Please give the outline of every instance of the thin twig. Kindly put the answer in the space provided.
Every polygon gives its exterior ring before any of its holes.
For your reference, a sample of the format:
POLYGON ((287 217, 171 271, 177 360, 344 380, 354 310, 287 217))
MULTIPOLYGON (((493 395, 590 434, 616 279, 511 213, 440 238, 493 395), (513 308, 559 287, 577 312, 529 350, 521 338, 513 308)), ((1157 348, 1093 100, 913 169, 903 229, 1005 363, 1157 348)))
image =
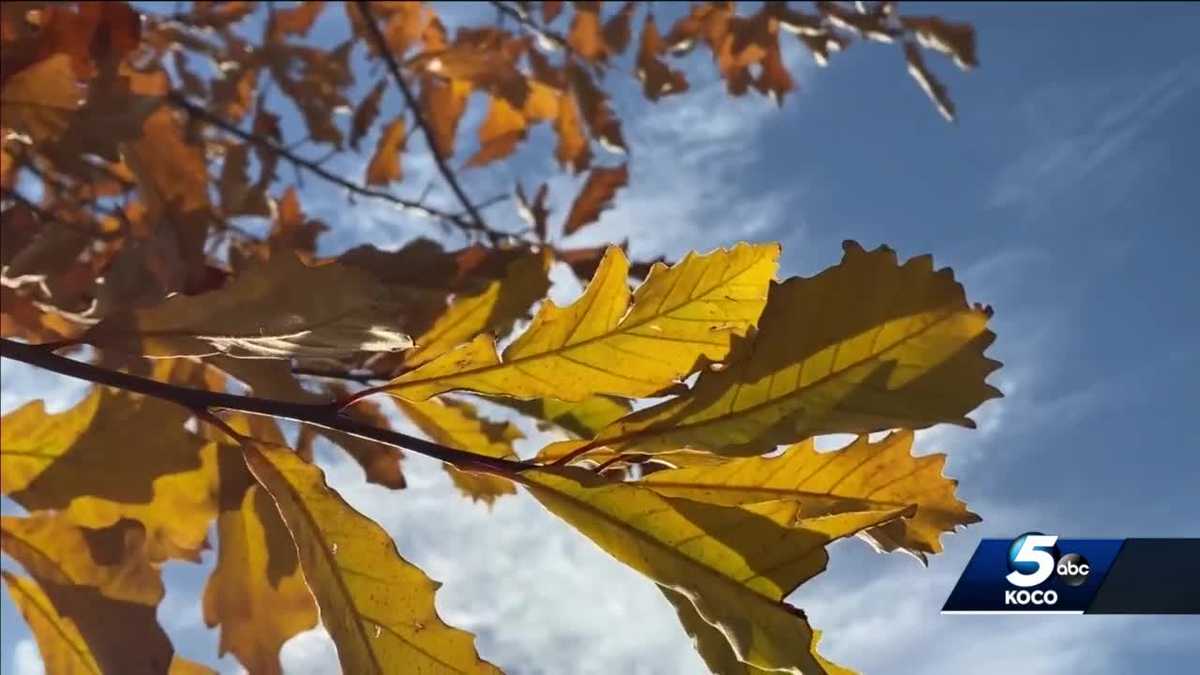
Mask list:
POLYGON ((362 186, 335 174, 324 168, 317 163, 299 156, 271 140, 246 131, 202 107, 193 103, 178 92, 171 92, 166 96, 169 102, 194 117, 205 121, 247 142, 253 143, 279 155, 298 169, 304 169, 327 181, 340 186, 357 195, 384 200, 407 209, 429 217, 449 222, 466 231, 483 231, 477 224, 461 216, 436 209, 419 202, 401 198, 386 192, 362 186))
POLYGON ((9 358, 57 373, 146 395, 180 405, 192 411, 225 409, 286 419, 344 432, 354 436, 398 447, 450 463, 460 468, 509 476, 536 465, 525 462, 497 458, 439 444, 391 430, 376 427, 356 421, 340 414, 338 403, 326 404, 297 403, 188 388, 103 368, 57 355, 48 349, 0 338, 0 357, 9 358))
POLYGON ((399 65, 387 44, 386 38, 374 18, 369 2, 362 0, 357 5, 370 34, 414 117, 416 123, 424 135, 440 172, 450 188, 470 216, 477 230, 484 233, 494 244, 498 239, 498 234, 486 225, 478 210, 466 194, 454 173, 438 149, 431 129, 427 121, 421 113, 418 100, 403 78, 399 65))

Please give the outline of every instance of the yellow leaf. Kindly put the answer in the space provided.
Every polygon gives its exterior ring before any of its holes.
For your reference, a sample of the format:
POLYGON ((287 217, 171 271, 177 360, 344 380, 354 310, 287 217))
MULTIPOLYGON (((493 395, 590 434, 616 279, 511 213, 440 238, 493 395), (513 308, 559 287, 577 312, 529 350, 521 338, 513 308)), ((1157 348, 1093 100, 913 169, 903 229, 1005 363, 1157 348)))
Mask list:
POLYGON ((336 357, 364 352, 389 352, 409 348, 412 340, 394 327, 401 308, 401 297, 367 273, 335 262, 310 268, 293 255, 281 255, 243 273, 224 288, 195 296, 177 295, 156 306, 105 319, 86 334, 84 340, 97 346, 155 357, 201 356, 221 354, 245 358, 336 357))
POLYGON ((521 398, 551 397, 578 402, 598 393, 630 397, 652 395, 702 366, 705 360, 718 361, 725 357, 735 336, 745 334, 760 315, 779 251, 777 245, 739 245, 730 250, 720 249, 704 256, 692 254, 671 268, 657 264, 631 299, 628 287, 629 262, 620 248, 610 247, 583 296, 565 309, 546 302, 525 332, 506 348, 502 361, 491 336, 483 335, 393 380, 385 389, 401 399, 418 400, 456 389, 521 398))
POLYGON ((63 135, 69 125, 74 112, 80 108, 83 100, 83 91, 79 85, 67 54, 59 53, 37 62, 17 72, 7 79, 0 94, 3 101, 0 111, 3 118, 3 125, 25 134, 36 144, 54 141, 63 135))
POLYGON ((800 509, 793 499, 727 507, 665 497, 634 483, 606 483, 589 472, 569 468, 562 470, 530 470, 520 473, 520 480, 545 507, 597 543, 606 552, 660 584, 686 595, 704 621, 722 630, 739 659, 763 669, 791 672, 822 672, 810 648, 814 638, 801 612, 781 602, 796 586, 822 571, 827 563, 825 544, 906 514, 900 509, 840 514, 800 522, 800 509))
MULTIPOLYGON (((715 675, 766 675, 771 672, 740 661, 722 632, 716 627, 709 624, 699 615, 686 595, 664 586, 658 586, 675 609, 682 625, 710 671, 715 675)), ((815 651, 820 638, 821 631, 811 629, 812 642, 809 648, 816 660, 822 667, 824 672, 830 675, 852 675, 852 672, 828 661, 815 651)))
POLYGON ((627 400, 608 396, 593 396, 578 402, 566 402, 551 398, 534 399, 526 401, 497 396, 489 398, 491 402, 510 408, 541 421, 539 428, 548 429, 551 425, 567 431, 577 437, 591 438, 601 429, 629 413, 631 406, 627 400))
POLYGON ((755 338, 730 357, 728 366, 719 372, 703 372, 690 393, 634 413, 601 432, 593 442, 616 450, 658 452, 689 448, 739 456, 763 454, 782 444, 825 433, 863 433, 896 428, 922 428, 944 422, 973 427, 966 414, 999 392, 984 380, 999 364, 982 354, 995 337, 986 327, 991 311, 967 306, 962 289, 949 270, 934 271, 931 258, 923 255, 898 266, 895 254, 884 246, 869 253, 849 241, 842 263, 810 278, 795 278, 773 286, 755 338))
POLYGON ((216 510, 211 490, 215 477, 215 446, 182 428, 189 414, 181 408, 165 402, 95 388, 89 396, 65 413, 47 415, 42 401, 34 401, 6 415, 0 423, 0 491, 29 510, 61 509, 73 524, 101 529, 127 517, 141 522, 146 526, 149 554, 155 562, 171 557, 195 559, 205 542, 205 534, 216 510))
POLYGON ((7 571, 0 571, 15 605, 25 619, 38 645, 47 675, 74 675, 88 673, 104 675, 76 626, 58 613, 46 595, 33 579, 17 576, 7 571))
POLYGON ((76 527, 60 515, 40 511, 28 517, 0 516, 0 547, 36 578, 60 584, 94 587, 105 596, 113 599, 155 606, 163 597, 164 589, 159 573, 145 556, 145 533, 141 526, 131 521, 124 521, 105 530, 95 530, 76 527))
POLYGON ((956 482, 941 475, 946 455, 912 456, 913 432, 906 430, 891 434, 874 444, 865 435, 835 452, 817 453, 811 440, 793 445, 777 456, 741 458, 714 465, 688 467, 657 472, 645 477, 641 482, 662 495, 725 505, 736 505, 790 497, 798 500, 806 518, 853 511, 911 507, 916 508, 913 517, 896 520, 859 534, 883 551, 901 548, 924 560, 925 554, 941 552, 940 534, 980 521, 954 494, 956 482))
POLYGON ((276 675, 282 673, 279 655, 280 647, 293 636, 316 625, 318 618, 317 607, 305 583, 290 535, 269 495, 253 482, 238 449, 222 446, 221 451, 222 482, 220 487, 223 507, 216 524, 219 544, 217 563, 204 589, 203 608, 205 623, 210 627, 221 626, 219 655, 231 650, 250 673, 276 675))
POLYGON ((526 315, 532 305, 545 296, 549 288, 548 270, 551 260, 547 251, 539 255, 521 257, 508 264, 505 279, 491 282, 479 293, 456 298, 445 311, 425 333, 416 339, 414 348, 405 354, 405 366, 414 367, 432 360, 475 336, 485 332, 500 334, 508 331, 516 319, 526 315))
POLYGON ((436 612, 433 595, 439 585, 398 555, 390 537, 382 528, 354 510, 326 485, 322 471, 286 449, 244 447, 247 462, 258 481, 271 494, 296 543, 302 569, 320 607, 322 620, 337 646, 343 672, 363 675, 408 672, 499 673, 494 666, 479 659, 470 634, 444 624, 436 612))
MULTIPOLYGON (((512 443, 523 436, 513 424, 491 422, 479 417, 472 405, 457 400, 414 402, 401 400, 397 403, 401 409, 426 436, 439 443, 459 448, 466 448, 475 453, 500 458, 516 458, 512 443)), ((488 474, 464 471, 445 463, 445 468, 460 491, 475 501, 483 501, 490 507, 499 496, 516 493, 512 481, 488 474)))
POLYGON ((401 116, 390 122, 381 134, 378 141, 375 152, 368 165, 366 172, 366 182, 370 185, 384 185, 402 178, 402 172, 400 157, 406 137, 405 119, 401 116))
POLYGON ((48 675, 75 675, 82 673, 144 675, 161 675, 173 666, 174 651, 167 636, 156 620, 156 606, 116 600, 105 596, 93 587, 61 584, 38 578, 21 578, 3 570, 2 575, 16 604, 25 618, 38 644, 48 675))

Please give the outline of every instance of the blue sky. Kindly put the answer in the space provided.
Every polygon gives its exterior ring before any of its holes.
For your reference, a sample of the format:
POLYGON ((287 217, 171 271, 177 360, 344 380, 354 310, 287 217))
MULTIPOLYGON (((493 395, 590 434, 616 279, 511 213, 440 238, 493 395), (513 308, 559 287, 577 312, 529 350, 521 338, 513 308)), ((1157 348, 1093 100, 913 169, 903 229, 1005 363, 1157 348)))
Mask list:
MULTIPOLYGON (((925 568, 903 556, 878 556, 856 540, 834 546, 830 570, 790 597, 824 633, 829 657, 871 673, 1022 672, 1183 673, 1200 658, 1200 617, 942 617, 937 612, 978 539, 1037 529, 1066 536, 1197 536, 1200 507, 1200 433, 1194 423, 1200 367, 1197 353, 1200 231, 1195 199, 1200 110, 1200 4, 1102 4, 1089 5, 975 4, 902 7, 907 14, 937 13, 977 25, 981 68, 965 76, 934 54, 926 58, 951 89, 961 121, 946 125, 907 77, 898 54, 884 46, 857 44, 820 70, 798 49, 789 54, 800 89, 779 110, 763 98, 730 101, 711 77, 693 77, 695 92, 654 106, 639 99, 632 82, 615 75, 618 108, 631 146, 631 184, 600 222, 571 241, 631 238, 634 256, 669 255, 745 240, 780 240, 785 247, 781 275, 811 274, 839 260, 841 239, 890 244, 905 258, 928 252, 962 278, 970 300, 994 305, 998 340, 988 354, 1006 364, 991 380, 1007 394, 976 411, 979 430, 935 429, 918 434, 917 449, 949 453, 948 473, 985 522, 944 540, 948 551, 925 568)), ((410 489, 398 494, 360 484, 357 467, 331 460, 330 479, 355 506, 388 527, 403 554, 445 583, 437 603, 447 620, 476 632, 481 653, 514 673, 702 672, 671 610, 651 585, 554 520, 524 494, 500 501, 491 513, 456 496, 436 465, 409 460, 410 489)), ((366 239, 390 247, 433 229, 385 206, 362 201, 349 208, 341 194, 309 179, 301 198, 307 209, 343 231, 323 243, 330 253, 366 239)), ((210 661, 216 637, 200 623, 197 596, 207 565, 169 564, 166 575, 184 588, 169 595, 159 615, 184 654, 210 661)), ((513 162, 466 175, 473 192, 485 196, 552 175, 543 129, 513 162)), ((78 384, 3 362, 3 411, 38 395, 63 408, 82 391, 78 384)), ((32 642, 6 595, 0 608, 4 674, 38 673, 32 642)), ((331 646, 318 630, 284 648, 289 673, 337 672, 331 646)), ((415 195, 434 175, 431 165, 413 158, 398 192, 415 195)), ((556 175, 550 186, 559 218, 579 181, 556 175)), ((554 296, 567 299, 579 289, 560 273, 554 296)), ((346 160, 338 167, 357 178, 366 159, 346 160)), ((710 73, 706 55, 697 54, 691 71, 710 73)), ((489 212, 497 222, 512 222, 507 206, 489 212)), ((221 668, 238 672, 228 656, 221 668)))

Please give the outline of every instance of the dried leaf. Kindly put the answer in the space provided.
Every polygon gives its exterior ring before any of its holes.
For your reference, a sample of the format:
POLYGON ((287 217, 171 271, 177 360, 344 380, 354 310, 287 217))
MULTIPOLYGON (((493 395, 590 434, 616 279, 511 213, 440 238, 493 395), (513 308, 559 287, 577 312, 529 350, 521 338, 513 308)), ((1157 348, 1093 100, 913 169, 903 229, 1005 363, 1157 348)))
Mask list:
POLYGON ((699 368, 705 360, 723 360, 735 336, 744 334, 756 320, 764 302, 764 292, 777 264, 778 246, 741 244, 730 250, 720 249, 704 256, 690 255, 672 268, 658 264, 631 299, 627 283, 629 262, 619 248, 611 247, 583 296, 566 309, 545 303, 526 332, 507 347, 501 360, 492 337, 483 335, 393 380, 386 389, 393 395, 410 400, 423 400, 440 393, 456 389, 521 398, 553 397, 575 402, 600 393, 624 396, 649 396, 699 368))
POLYGON ((660 58, 667 50, 667 46, 658 29, 654 16, 651 12, 646 17, 643 26, 639 48, 636 59, 636 73, 643 86, 644 95, 650 100, 655 101, 664 96, 681 93, 687 90, 689 86, 685 76, 682 72, 671 68, 660 58))
POLYGON ((379 139, 374 153, 366 169, 366 182, 370 185, 384 185, 402 178, 402 172, 400 158, 406 138, 406 127, 404 117, 396 118, 386 126, 379 139))
POLYGON ((357 150, 360 140, 369 133, 370 129, 380 112, 380 104, 387 80, 381 79, 360 102, 353 113, 349 143, 352 149, 357 150))
POLYGON ((915 34, 919 44, 925 48, 939 51, 952 57, 955 63, 960 69, 965 71, 977 66, 974 29, 970 24, 948 22, 936 16, 928 16, 912 17, 900 17, 901 25, 915 34))
POLYGON ((548 183, 542 183, 531 202, 528 198, 520 181, 516 187, 515 194, 519 214, 529 225, 539 241, 545 241, 547 237, 547 230, 549 209, 546 203, 548 196, 548 183))
POLYGON ((2 100, 0 110, 5 126, 27 135, 35 143, 53 142, 63 135, 69 125, 72 114, 80 108, 83 102, 83 91, 76 80, 70 57, 65 54, 57 54, 37 62, 7 78, 0 93, 2 100))
POLYGON ((419 101, 424 119, 429 123, 432 134, 431 142, 436 153, 442 157, 452 157, 454 153, 455 139, 458 125, 465 110, 472 88, 471 83, 465 80, 453 80, 445 81, 433 76, 425 76, 420 79, 422 83, 419 101))
POLYGON ((616 167, 597 167, 592 170, 579 194, 576 198, 563 225, 564 234, 569 235, 590 224, 597 221, 603 211, 609 207, 618 190, 628 184, 627 164, 616 167))
POLYGON ((916 257, 899 266, 894 252, 884 247, 868 253, 853 242, 846 242, 843 262, 811 278, 794 278, 773 286, 755 338, 738 348, 722 371, 702 373, 690 393, 634 413, 601 432, 593 443, 624 451, 659 452, 688 448, 738 456, 760 455, 780 445, 823 433, 868 432, 897 428, 924 428, 941 422, 973 426, 964 415, 1000 393, 984 379, 1000 365, 982 354, 995 337, 986 327, 990 312, 967 305, 962 289, 949 270, 934 271, 931 256, 916 257))
POLYGON ((322 471, 284 448, 245 447, 246 460, 255 476, 273 498, 296 543, 300 564, 320 606, 322 620, 338 647, 338 654, 344 673, 381 674, 404 671, 454 671, 466 673, 499 673, 498 669, 478 657, 470 634, 444 624, 434 608, 434 593, 439 585, 398 555, 390 537, 382 528, 354 510, 326 484, 322 471))
POLYGON ((318 0, 307 0, 294 7, 277 10, 273 13, 270 30, 272 37, 277 39, 287 35, 307 35, 325 6, 325 2, 318 0))
POLYGON ((201 356, 221 354, 244 358, 335 357, 366 352, 391 352, 411 347, 408 336, 394 329, 401 299, 369 274, 335 263, 310 268, 292 255, 280 255, 239 275, 226 288, 193 296, 175 296, 154 307, 105 319, 86 334, 85 339, 96 346, 155 357, 201 356))
MULTIPOLYGON (((315 431, 348 453, 363 469, 367 482, 393 489, 403 489, 407 485, 400 466, 404 454, 395 447, 335 430, 319 428, 315 431)), ((342 414, 354 421, 382 429, 391 429, 391 422, 379 404, 373 401, 366 400, 357 402, 352 406, 343 410, 342 414)), ((352 394, 345 386, 331 385, 330 390, 336 400, 344 400, 352 394)))
POLYGON ((919 51, 911 43, 906 43, 904 49, 908 72, 934 104, 940 114, 948 121, 955 121, 955 108, 946 89, 927 67, 919 51))

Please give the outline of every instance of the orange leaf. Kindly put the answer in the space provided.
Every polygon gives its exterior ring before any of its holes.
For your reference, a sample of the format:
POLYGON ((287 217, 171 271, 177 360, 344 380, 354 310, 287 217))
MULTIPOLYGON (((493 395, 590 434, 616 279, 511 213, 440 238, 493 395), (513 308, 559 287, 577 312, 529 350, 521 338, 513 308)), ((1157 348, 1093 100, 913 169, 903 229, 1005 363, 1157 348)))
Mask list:
POLYGON ((370 185, 385 185, 392 181, 399 180, 402 176, 400 157, 406 137, 404 117, 399 117, 389 123, 379 138, 375 152, 371 159, 366 171, 366 182, 370 185))
POLYGON ((563 226, 564 234, 569 235, 597 220, 603 210, 611 206, 611 202, 618 189, 627 185, 628 177, 627 164, 615 168, 599 167, 593 169, 575 201, 563 226))

